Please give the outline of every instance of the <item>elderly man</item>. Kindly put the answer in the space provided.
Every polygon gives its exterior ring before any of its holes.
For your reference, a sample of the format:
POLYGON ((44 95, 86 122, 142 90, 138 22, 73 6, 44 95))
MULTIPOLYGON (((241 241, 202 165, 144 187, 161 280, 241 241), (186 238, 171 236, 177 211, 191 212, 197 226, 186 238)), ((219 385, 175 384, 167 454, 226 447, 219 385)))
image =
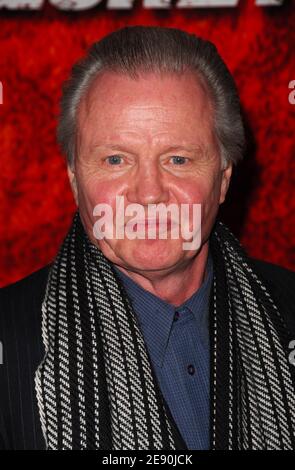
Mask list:
POLYGON ((212 43, 176 29, 134 26, 116 31, 93 45, 86 57, 74 67, 63 93, 58 134, 60 144, 67 157, 69 178, 78 209, 69 232, 52 264, 1 291, 1 337, 4 347, 4 362, 1 368, 1 403, 0 440, 3 448, 97 449, 295 449, 295 425, 294 366, 289 359, 291 341, 295 338, 294 303, 294 274, 282 268, 250 259, 228 229, 217 220, 218 207, 226 197, 233 167, 244 154, 244 133, 238 96, 233 79, 212 43), (155 208, 157 217, 150 215, 155 208))

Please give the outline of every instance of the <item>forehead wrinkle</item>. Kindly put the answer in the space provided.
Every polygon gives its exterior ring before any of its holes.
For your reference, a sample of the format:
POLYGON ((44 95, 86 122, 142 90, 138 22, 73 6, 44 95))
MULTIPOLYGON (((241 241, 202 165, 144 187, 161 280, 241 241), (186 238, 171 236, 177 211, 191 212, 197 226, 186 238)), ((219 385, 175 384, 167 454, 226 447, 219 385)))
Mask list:
MULTIPOLYGON (((150 133, 145 137, 151 141, 155 137, 151 134, 153 131, 158 132, 157 126, 163 126, 161 133, 169 136, 170 131, 169 126, 172 122, 177 124, 179 117, 174 119, 175 114, 174 111, 177 110, 177 95, 175 103, 164 102, 159 104, 151 103, 141 103, 136 102, 136 96, 134 102, 129 103, 127 99, 131 97, 126 95, 127 104, 123 95, 119 101, 110 98, 110 102, 112 110, 104 106, 106 100, 103 93, 98 88, 98 93, 91 87, 81 101, 77 118, 79 123, 77 131, 82 139, 82 133, 88 135, 93 143, 95 139, 95 134, 98 127, 102 133, 102 140, 109 137, 107 127, 103 125, 104 119, 112 122, 113 130, 118 130, 121 134, 132 133, 130 127, 135 129, 134 134, 138 133, 138 140, 142 142, 142 135, 140 135, 143 128, 140 123, 148 125, 150 133), (131 125, 125 120, 129 113, 132 121, 131 125), (93 92, 96 99, 92 100, 93 92), (124 130, 123 126, 130 126, 124 130), (101 101, 101 114, 100 111, 100 99, 101 101), (116 113, 119 108, 121 113, 116 113), (152 123, 154 121, 155 125, 155 130, 152 123)), ((186 127, 189 127, 191 132, 196 135, 196 140, 203 137, 198 135, 198 125, 197 120, 205 122, 206 126, 214 127, 214 121, 211 108, 211 101, 204 89, 203 88, 199 105, 195 107, 191 102, 187 101, 187 106, 182 109, 181 123, 186 122, 186 127), (194 107, 198 110, 195 120, 193 120, 188 117, 194 107)), ((180 143, 180 139, 174 134, 174 138, 180 143)), ((147 96, 143 95, 143 100, 147 100, 147 96)), ((172 100, 176 96, 171 94, 172 100)))
POLYGON ((204 155, 209 152, 209 147, 202 142, 198 143, 194 142, 177 141, 171 142, 171 140, 165 141, 157 141, 152 142, 146 141, 143 146, 142 138, 136 142, 126 142, 126 140, 118 139, 116 142, 116 139, 112 139, 108 142, 102 143, 93 143, 90 147, 90 151, 98 150, 103 151, 119 151, 126 152, 132 154, 137 154, 143 152, 147 152, 156 150, 156 155, 172 152, 186 152, 190 154, 196 153, 204 155))

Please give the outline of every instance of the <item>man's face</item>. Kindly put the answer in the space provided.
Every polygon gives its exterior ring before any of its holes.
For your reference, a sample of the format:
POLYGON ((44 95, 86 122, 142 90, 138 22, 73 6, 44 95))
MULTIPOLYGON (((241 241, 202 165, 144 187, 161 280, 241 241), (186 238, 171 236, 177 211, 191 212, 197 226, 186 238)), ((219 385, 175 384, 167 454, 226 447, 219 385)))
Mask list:
MULTIPOLYGON (((205 90, 195 76, 189 73, 179 76, 172 74, 159 75, 153 74, 144 75, 137 80, 112 72, 106 72, 97 78, 81 103, 78 116, 77 154, 73 173, 69 167, 69 175, 84 227, 93 243, 97 245, 109 260, 124 268, 139 272, 170 272, 184 265, 198 254, 206 244, 220 204, 224 200, 231 174, 231 165, 222 170, 221 160, 213 128, 213 109, 205 90), (148 219, 148 204, 181 205, 202 204, 202 246, 196 250, 183 250, 183 236, 175 239, 162 239, 130 239, 126 236, 122 239, 96 239, 93 233, 93 227, 98 218, 93 215, 93 208, 98 204, 107 204, 113 209, 114 217, 116 212, 116 196, 122 196, 125 208, 132 203, 141 204, 148 219)), ((132 217, 125 217, 125 223, 132 217)))

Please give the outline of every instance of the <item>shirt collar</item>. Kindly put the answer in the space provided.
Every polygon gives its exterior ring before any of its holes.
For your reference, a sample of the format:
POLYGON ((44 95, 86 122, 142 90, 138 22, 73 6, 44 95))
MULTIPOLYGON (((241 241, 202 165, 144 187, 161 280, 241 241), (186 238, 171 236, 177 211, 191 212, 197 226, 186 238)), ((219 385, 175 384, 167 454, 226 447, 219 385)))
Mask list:
POLYGON ((174 317, 176 310, 180 315, 178 323, 183 321, 190 316, 194 315, 199 331, 201 340, 207 345, 209 341, 208 332, 208 307, 210 290, 212 282, 213 270, 212 258, 209 253, 207 263, 205 280, 198 290, 180 306, 176 307, 146 290, 115 266, 114 268, 119 278, 122 282, 136 314, 151 358, 157 365, 161 367, 163 363, 170 335, 174 323, 174 317))

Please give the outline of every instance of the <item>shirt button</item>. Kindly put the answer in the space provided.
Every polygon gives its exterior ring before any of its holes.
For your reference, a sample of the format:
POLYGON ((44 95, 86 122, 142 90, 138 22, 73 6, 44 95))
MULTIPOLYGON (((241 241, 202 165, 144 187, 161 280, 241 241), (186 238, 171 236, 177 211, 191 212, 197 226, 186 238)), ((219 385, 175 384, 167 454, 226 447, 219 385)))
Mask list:
POLYGON ((174 321, 177 321, 179 319, 180 315, 180 314, 177 310, 174 315, 174 321))
POLYGON ((192 375, 195 373, 195 367, 191 364, 189 365, 188 365, 187 369, 189 374, 192 375))

